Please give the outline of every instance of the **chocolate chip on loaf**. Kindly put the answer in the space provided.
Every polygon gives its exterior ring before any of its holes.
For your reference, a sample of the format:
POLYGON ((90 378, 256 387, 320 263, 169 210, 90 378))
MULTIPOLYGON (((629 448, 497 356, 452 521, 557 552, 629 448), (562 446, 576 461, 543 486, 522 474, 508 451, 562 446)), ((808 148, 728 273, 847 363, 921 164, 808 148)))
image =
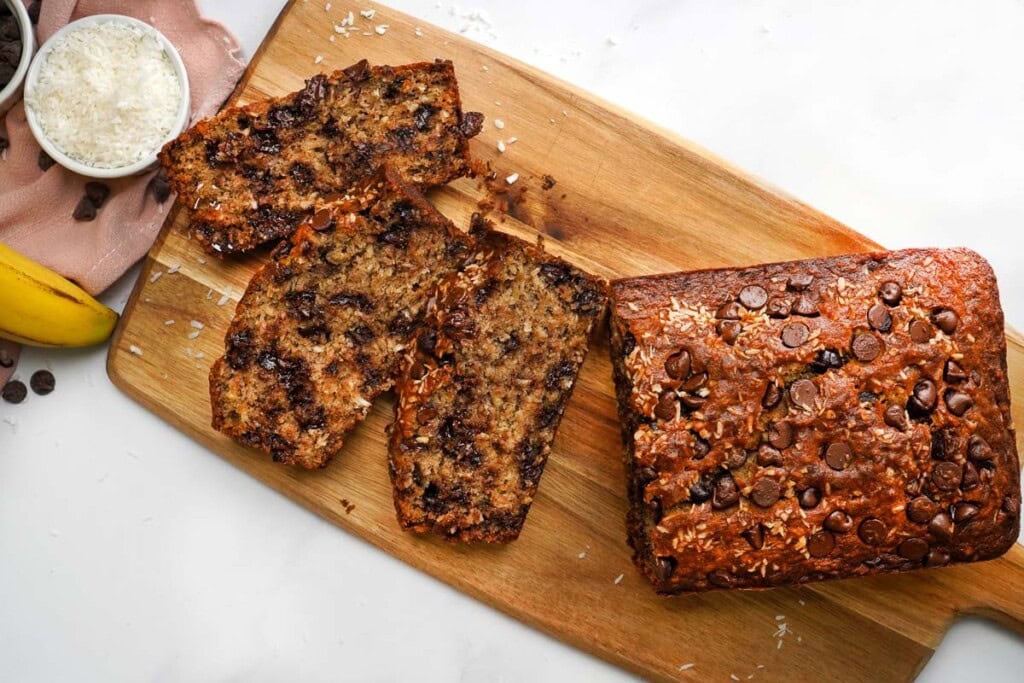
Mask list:
POLYGON ((636 564, 660 593, 768 586, 954 564, 999 556, 1017 539, 1020 511, 1019 466, 1010 423, 1002 316, 992 271, 980 257, 964 249, 907 251, 628 279, 612 282, 611 348, 629 479, 628 530, 636 564), (701 370, 701 408, 689 412, 680 393, 699 362, 701 370), (737 337, 730 337, 728 322, 742 327, 737 337), (699 458, 693 447, 697 436, 703 441, 699 458))

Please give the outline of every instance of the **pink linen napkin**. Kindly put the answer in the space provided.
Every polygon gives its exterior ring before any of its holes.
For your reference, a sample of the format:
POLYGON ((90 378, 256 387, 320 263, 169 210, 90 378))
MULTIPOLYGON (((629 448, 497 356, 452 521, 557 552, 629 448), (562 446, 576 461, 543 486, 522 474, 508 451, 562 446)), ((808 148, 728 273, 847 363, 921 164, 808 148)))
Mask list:
MULTIPOLYGON (((146 187, 156 171, 126 179, 105 181, 112 193, 91 223, 74 221, 71 216, 83 193, 87 180, 55 164, 44 173, 38 163, 40 149, 27 126, 23 103, 19 103, 8 112, 0 133, 10 140, 5 159, 0 158, 0 240, 20 252, 64 275, 95 295, 105 289, 146 253, 163 223, 168 206, 158 204, 146 187)), ((237 40, 220 24, 202 18, 193 0, 43 0, 37 31, 39 45, 68 22, 93 14, 123 14, 145 21, 161 31, 177 48, 187 68, 191 92, 192 121, 214 114, 234 88, 244 69, 237 40)), ((5 349, 16 358, 16 346, 0 343, 0 357, 5 349)), ((14 370, 0 367, 0 387, 14 370)))

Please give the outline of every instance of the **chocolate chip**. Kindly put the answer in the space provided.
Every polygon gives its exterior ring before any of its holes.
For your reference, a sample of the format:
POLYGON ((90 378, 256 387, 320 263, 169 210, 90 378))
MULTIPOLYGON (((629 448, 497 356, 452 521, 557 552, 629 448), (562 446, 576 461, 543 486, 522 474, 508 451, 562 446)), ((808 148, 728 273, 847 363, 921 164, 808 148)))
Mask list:
POLYGON ((367 60, 364 59, 342 70, 345 75, 351 80, 357 82, 368 80, 372 73, 367 60))
POLYGON ((40 150, 37 156, 37 164, 40 170, 45 173, 47 171, 55 165, 55 160, 46 153, 45 150, 40 150))
POLYGON ((780 484, 776 480, 766 477, 758 480, 754 485, 751 492, 751 498, 755 504, 761 507, 769 507, 779 500, 781 492, 780 484))
POLYGON ((978 462, 984 462, 993 459, 993 453, 991 448, 985 439, 975 433, 970 438, 968 444, 968 457, 972 460, 978 462))
POLYGON ((332 228, 335 224, 335 220, 332 213, 329 209, 323 208, 315 212, 309 220, 309 225, 311 229, 317 232, 322 232, 332 228))
POLYGON ((777 382, 771 380, 767 385, 761 401, 762 406, 766 409, 771 409, 778 405, 782 397, 781 390, 777 382))
POLYGON ((787 288, 794 291, 805 291, 813 282, 814 278, 812 275, 804 273, 798 273, 789 277, 787 284, 787 288))
POLYGON ((659 419, 665 421, 669 421, 675 418, 677 414, 677 405, 678 403, 676 394, 672 392, 665 392, 659 399, 654 409, 654 416, 659 419))
POLYGON ((722 340, 731 345, 734 344, 739 335, 742 330, 742 326, 740 322, 735 320, 721 320, 716 324, 716 329, 722 340))
POLYGON ((787 448, 792 444, 794 436, 794 430, 791 424, 785 421, 773 421, 768 424, 766 433, 768 441, 773 447, 781 450, 787 448))
POLYGON ((55 387, 55 379, 53 374, 47 370, 38 370, 30 377, 30 385, 33 391, 38 395, 46 395, 51 393, 55 387))
POLYGON ((730 320, 739 320, 741 316, 741 311, 738 304, 733 301, 721 305, 716 312, 716 318, 730 320))
POLYGON ((712 495, 712 487, 707 481, 699 481, 692 485, 689 490, 689 500, 693 503, 698 504, 706 502, 712 495))
POLYGON ((809 379, 803 378, 797 380, 790 386, 789 391, 790 401, 796 406, 806 410, 812 410, 818 395, 818 390, 816 385, 809 379))
POLYGON ((74 220, 82 222, 88 222, 92 221, 96 218, 97 212, 96 207, 88 196, 83 196, 74 210, 72 215, 74 220))
POLYGON ((930 478, 932 484, 937 489, 941 491, 950 491, 956 489, 960 484, 962 473, 960 467, 952 462, 944 461, 936 464, 931 473, 930 478))
POLYGON ((949 563, 950 557, 948 553, 939 549, 932 548, 925 559, 925 566, 930 567, 936 567, 943 566, 949 563))
POLYGON ((745 307, 750 310, 757 310, 765 306, 768 297, 768 293, 763 287, 756 285, 748 285, 741 290, 738 297, 739 302, 745 307))
POLYGON ((713 509, 725 509, 730 507, 738 502, 740 495, 737 485, 731 475, 726 474, 715 481, 712 503, 713 509))
POLYGON ((683 391, 690 392, 695 392, 701 388, 707 383, 708 377, 707 372, 694 372, 680 387, 683 391))
POLYGON ((871 362, 882 352, 882 346, 879 340, 873 335, 864 333, 854 337, 851 346, 852 353, 856 358, 862 362, 871 362))
POLYGON ((809 337, 809 329, 804 323, 798 322, 795 322, 786 324, 781 333, 781 338, 783 343, 786 347, 793 348, 799 347, 807 341, 809 337))
POLYGON ((861 522, 858 531, 858 536, 865 544, 872 545, 881 545, 885 541, 887 534, 887 530, 885 524, 880 520, 876 518, 868 518, 861 522))
POLYGON ((670 378, 677 380, 685 379, 690 374, 691 362, 691 358, 690 354, 687 350, 683 349, 668 357, 665 363, 665 371, 670 378))
POLYGON ((746 452, 742 450, 735 450, 730 452, 723 462, 723 466, 728 469, 733 470, 741 468, 746 462, 747 456, 746 452))
POLYGON ((727 571, 723 569, 719 569, 708 573, 707 578, 710 583, 720 588, 731 588, 735 583, 735 578, 727 571))
POLYGON ((85 194, 93 203, 97 209, 102 208, 110 194, 110 188, 104 183, 96 181, 91 181, 85 184, 85 194))
POLYGON ((171 192, 171 187, 165 175, 161 172, 155 175, 149 182, 147 189, 157 203, 162 204, 166 202, 170 196, 171 192))
POLYGON ((678 562, 672 557, 658 557, 655 566, 656 577, 663 582, 668 581, 672 576, 675 571, 678 562))
POLYGON ((933 337, 933 328, 927 323, 919 319, 914 319, 909 324, 908 328, 911 339, 916 343, 927 343, 933 337))
POLYGON ((484 115, 479 112, 464 112, 459 125, 459 132, 465 138, 472 138, 479 134, 482 130, 484 121, 484 115))
POLYGON ((890 405, 886 410, 884 414, 884 420, 887 425, 901 430, 905 428, 906 422, 906 412, 903 407, 896 405, 890 405))
POLYGON ((1010 515, 1018 515, 1020 508, 1020 501, 1011 495, 1007 495, 1004 499, 1001 507, 1002 511, 1010 515))
POLYGON ((650 500, 647 505, 654 523, 659 523, 663 516, 663 507, 660 498, 655 497, 650 500))
POLYGON ((881 300, 889 306, 896 306, 900 303, 902 296, 902 288, 898 283, 891 281, 886 281, 879 287, 878 294, 881 300))
POLYGON ((767 444, 761 444, 758 449, 756 461, 758 465, 763 467, 776 466, 781 466, 783 463, 782 453, 777 449, 767 444))
POLYGON ((759 550, 763 548, 765 536, 764 531, 764 527, 760 524, 756 524, 756 525, 746 530, 741 534, 750 544, 754 549, 759 550))
POLYGON ((970 462, 966 462, 963 466, 961 481, 960 486, 961 490, 966 491, 972 490, 978 486, 980 482, 979 474, 976 466, 970 462))
POLYGON ((835 510, 828 515, 823 522, 823 526, 830 531, 837 533, 848 533, 853 527, 853 518, 848 514, 841 510, 835 510))
POLYGON ((868 310, 867 318, 869 325, 874 329, 883 333, 887 333, 891 331, 892 327, 892 317, 887 308, 880 304, 875 304, 868 310))
POLYGON ((951 539, 953 535, 953 521, 951 516, 946 512, 940 512, 931 519, 928 524, 928 530, 935 538, 941 541, 947 541, 951 539))
POLYGON ((698 395, 689 394, 685 394, 679 399, 686 410, 693 411, 698 410, 703 407, 707 400, 706 398, 698 395))
POLYGON ((791 305, 789 301, 781 298, 772 298, 767 305, 767 313, 770 317, 779 319, 789 317, 791 313, 791 305))
POLYGON ((27 389, 24 383, 18 380, 13 380, 6 383, 0 391, 0 396, 6 402, 14 404, 18 404, 25 400, 27 393, 27 389))
POLYGON ((944 379, 947 383, 957 383, 968 380, 969 376, 962 366, 955 359, 947 359, 944 369, 943 375, 944 379))
POLYGON ((934 516, 937 513, 938 507, 933 501, 926 496, 918 496, 910 501, 906 507, 906 513, 908 518, 915 523, 922 524, 928 523, 934 516))
POLYGON ((807 509, 811 509, 817 506, 820 502, 821 498, 821 494, 820 490, 814 487, 809 487, 800 492, 798 498, 801 508, 807 509))
POLYGON ((791 308, 791 312, 795 315, 807 317, 815 317, 819 315, 819 311, 816 303, 809 297, 805 295, 799 295, 791 308))
POLYGON ((912 414, 923 415, 932 412, 937 404, 937 391, 934 382, 928 379, 924 379, 917 382, 913 389, 913 393, 908 402, 908 409, 912 414))
POLYGON ((965 502, 954 504, 953 511, 953 519, 955 523, 959 524, 969 522, 979 513, 980 509, 976 504, 965 502))
POLYGON ((808 552, 813 557, 823 557, 828 555, 833 549, 835 545, 835 540, 833 534, 827 531, 820 531, 810 536, 807 545, 808 552))
POLYGON ((961 416, 969 409, 973 406, 973 401, 969 395, 952 389, 947 389, 944 393, 944 401, 949 411, 956 416, 961 416))
POLYGON ((811 369, 820 375, 831 369, 839 369, 845 364, 839 352, 834 349, 827 348, 819 350, 811 364, 811 369))
POLYGON ((837 471, 842 471, 849 465, 852 460, 853 454, 852 450, 847 443, 837 442, 829 445, 826 449, 824 459, 830 468, 837 471))
POLYGON ((959 318, 955 311, 947 308, 937 308, 932 311, 930 317, 931 323, 937 327, 947 335, 952 335, 958 326, 959 318))
POLYGON ((917 561, 921 560, 927 555, 929 548, 928 542, 920 538, 910 538, 901 542, 897 549, 898 554, 906 559, 913 561, 917 561))

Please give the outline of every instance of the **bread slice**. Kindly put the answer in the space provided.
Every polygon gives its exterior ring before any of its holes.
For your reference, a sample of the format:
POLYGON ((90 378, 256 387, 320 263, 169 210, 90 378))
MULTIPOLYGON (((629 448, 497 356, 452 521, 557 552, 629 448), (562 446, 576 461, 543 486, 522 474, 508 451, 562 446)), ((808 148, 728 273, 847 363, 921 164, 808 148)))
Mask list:
POLYGON ((226 353, 211 368, 210 389, 214 428, 273 456, 275 461, 311 468, 324 467, 342 445, 347 433, 366 415, 374 398, 392 385, 401 354, 421 322, 428 297, 441 278, 455 269, 470 251, 470 241, 416 191, 388 170, 339 203, 320 209, 274 252, 274 260, 254 274, 226 335, 226 353))
POLYGON ((167 145, 159 155, 172 188, 192 213, 191 228, 193 236, 211 251, 224 254, 249 251, 263 243, 288 236, 321 203, 330 202, 387 163, 406 182, 422 187, 440 185, 469 173, 468 139, 479 133, 483 119, 481 113, 462 113, 459 92, 452 62, 440 60, 394 67, 368 65, 365 60, 331 75, 314 75, 299 92, 238 108, 230 108, 198 124, 167 145))
POLYGON ((396 420, 390 435, 390 467, 398 520, 406 530, 437 533, 453 540, 503 543, 517 539, 536 491, 554 436, 587 350, 590 330, 606 308, 606 283, 514 237, 491 230, 476 217, 474 231, 478 243, 461 271, 445 277, 428 306, 425 322, 406 354, 402 376, 397 383, 396 420))

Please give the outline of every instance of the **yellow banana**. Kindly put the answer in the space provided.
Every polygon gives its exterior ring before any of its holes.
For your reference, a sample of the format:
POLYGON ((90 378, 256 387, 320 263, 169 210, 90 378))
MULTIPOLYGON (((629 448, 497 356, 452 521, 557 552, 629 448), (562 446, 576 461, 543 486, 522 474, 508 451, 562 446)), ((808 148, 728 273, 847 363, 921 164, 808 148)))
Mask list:
POLYGON ((86 346, 104 342, 111 335, 118 318, 118 314, 97 301, 83 290, 61 276, 0 243, 0 337, 31 346, 86 346))

